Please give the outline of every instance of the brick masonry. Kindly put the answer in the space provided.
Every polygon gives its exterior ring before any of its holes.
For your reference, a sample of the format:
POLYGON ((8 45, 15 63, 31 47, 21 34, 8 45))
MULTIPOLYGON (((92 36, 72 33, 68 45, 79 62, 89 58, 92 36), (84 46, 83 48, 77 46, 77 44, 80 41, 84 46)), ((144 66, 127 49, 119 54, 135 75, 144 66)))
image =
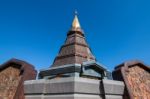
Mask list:
POLYGON ((83 34, 83 31, 79 30, 80 31, 75 30, 71 30, 70 32, 69 30, 69 36, 68 34, 65 42, 60 49, 58 56, 56 57, 52 66, 59 66, 69 64, 75 64, 73 63, 82 64, 84 62, 88 61, 95 60, 95 58, 92 53, 91 50, 86 42, 85 38, 83 34))

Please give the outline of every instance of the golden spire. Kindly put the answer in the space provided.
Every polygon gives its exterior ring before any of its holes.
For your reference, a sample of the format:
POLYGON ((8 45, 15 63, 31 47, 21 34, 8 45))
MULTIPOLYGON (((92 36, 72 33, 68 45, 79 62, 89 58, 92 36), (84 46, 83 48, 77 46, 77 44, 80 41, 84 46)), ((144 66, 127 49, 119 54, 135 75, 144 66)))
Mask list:
POLYGON ((72 23, 72 28, 75 29, 79 29, 80 28, 80 24, 77 16, 77 11, 75 11, 75 15, 74 19, 72 23))

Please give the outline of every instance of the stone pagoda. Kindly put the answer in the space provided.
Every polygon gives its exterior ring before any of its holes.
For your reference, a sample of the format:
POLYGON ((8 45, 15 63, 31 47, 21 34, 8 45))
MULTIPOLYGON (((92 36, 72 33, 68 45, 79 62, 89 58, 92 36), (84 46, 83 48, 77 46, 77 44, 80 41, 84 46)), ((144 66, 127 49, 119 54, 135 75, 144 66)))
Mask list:
POLYGON ((105 77, 107 77, 107 71, 102 64, 97 63, 95 58, 92 53, 90 48, 85 39, 85 36, 83 31, 80 25, 77 15, 75 13, 75 16, 73 20, 71 28, 67 34, 67 37, 65 42, 64 45, 61 46, 58 56, 57 55, 52 65, 49 69, 45 70, 41 70, 39 76, 39 78, 44 78, 49 79, 57 77, 77 77, 81 76, 93 78, 101 79, 105 77))
POLYGON ((39 76, 39 80, 33 80, 27 81, 24 83, 25 93, 26 99, 122 99, 122 95, 124 90, 124 86, 123 82, 119 81, 109 80, 110 76, 110 74, 104 66, 96 61, 96 59, 93 55, 91 50, 85 39, 85 35, 81 27, 76 13, 72 23, 71 29, 68 31, 67 36, 65 43, 61 46, 59 53, 54 60, 53 64, 49 68, 44 70, 40 70, 39 76))

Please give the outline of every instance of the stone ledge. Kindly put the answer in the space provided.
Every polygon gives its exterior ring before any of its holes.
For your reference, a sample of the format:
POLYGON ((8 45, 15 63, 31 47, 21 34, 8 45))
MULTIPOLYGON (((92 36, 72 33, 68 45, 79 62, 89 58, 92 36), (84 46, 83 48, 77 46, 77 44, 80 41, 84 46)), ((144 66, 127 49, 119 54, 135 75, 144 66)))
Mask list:
POLYGON ((107 96, 107 94, 114 95, 123 95, 124 91, 124 83, 120 81, 109 80, 103 79, 102 81, 103 83, 104 91, 107 96))
POLYGON ((122 96, 112 95, 107 95, 106 94, 105 99, 123 99, 122 96))
POLYGON ((27 99, 103 99, 102 96, 98 95, 94 95, 82 94, 66 94, 68 95, 64 94, 66 95, 46 95, 44 96, 40 95, 32 96, 32 95, 24 97, 27 99))
POLYGON ((68 78, 63 78, 47 80, 36 80, 26 81, 24 82, 24 86, 25 94, 37 94, 42 93, 47 94, 64 93, 82 93, 97 94, 101 94, 99 86, 100 86, 100 80, 96 80, 84 78, 76 77, 66 77, 68 78))
POLYGON ((25 99, 42 99, 43 96, 41 95, 31 95, 29 96, 25 96, 25 99))
MULTIPOLYGON (((116 81, 103 79, 101 82, 101 80, 97 80, 85 78, 77 77, 69 77, 65 78, 59 78, 48 80, 37 80, 25 81, 24 86, 24 91, 27 98, 25 99, 38 99, 38 97, 46 97, 41 99, 48 99, 53 96, 59 96, 51 99, 84 99, 84 98, 83 97, 84 95, 95 96, 105 96, 106 99, 122 99, 122 97, 124 90, 124 83, 120 81, 116 81), (75 97, 73 98, 68 98, 66 97, 64 98, 60 96, 67 95, 69 95, 71 94, 75 97), (80 96, 81 94, 81 97, 77 97, 80 96), (36 97, 37 97, 37 98, 33 98, 36 97)), ((94 98, 87 97, 86 99, 105 99, 103 98, 94 98)))
POLYGON ((24 84, 24 90, 25 94, 42 94, 44 91, 45 80, 28 80, 30 81, 25 81, 24 84))

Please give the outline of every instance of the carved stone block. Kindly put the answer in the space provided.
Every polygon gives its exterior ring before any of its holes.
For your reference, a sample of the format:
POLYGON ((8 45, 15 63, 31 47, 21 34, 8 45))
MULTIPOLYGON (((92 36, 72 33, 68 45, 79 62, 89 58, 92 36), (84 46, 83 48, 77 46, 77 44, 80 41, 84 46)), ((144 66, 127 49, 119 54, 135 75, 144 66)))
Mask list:
POLYGON ((12 59, 7 62, 1 65, 0 66, 0 99, 24 99, 24 96, 23 83, 26 79, 27 80, 35 79, 36 77, 36 71, 35 71, 33 66, 23 61, 15 59, 12 59))

